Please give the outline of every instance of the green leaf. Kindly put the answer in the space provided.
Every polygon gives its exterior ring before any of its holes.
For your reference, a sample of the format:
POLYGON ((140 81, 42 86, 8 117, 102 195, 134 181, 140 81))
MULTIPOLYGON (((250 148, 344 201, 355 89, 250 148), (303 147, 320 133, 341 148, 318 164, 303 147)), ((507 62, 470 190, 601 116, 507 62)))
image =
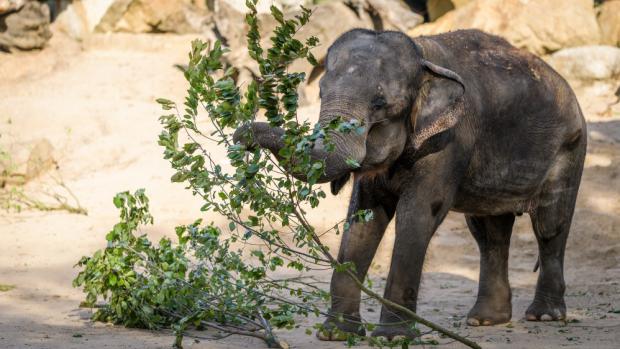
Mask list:
POLYGON ((188 178, 188 174, 181 171, 178 171, 180 172, 176 172, 172 177, 171 175, 171 181, 174 182, 182 182, 184 181, 188 178))
POLYGON ((281 24, 285 23, 284 22, 284 18, 283 13, 275 6, 273 4, 270 8, 271 13, 275 20, 281 24))
POLYGON ((114 206, 117 208, 118 208, 122 207, 123 203, 123 198, 118 195, 116 195, 113 199, 114 206))
POLYGON ((345 162, 350 168, 355 169, 359 168, 361 167, 359 163, 356 160, 352 159, 348 158, 350 159, 346 159, 345 162))
POLYGON ((309 53, 308 53, 306 58, 310 64, 314 66, 318 66, 319 64, 317 60, 316 59, 313 54, 309 53))
POLYGON ((163 98, 157 98, 156 101, 158 103, 161 105, 173 105, 174 103, 173 101, 163 98))

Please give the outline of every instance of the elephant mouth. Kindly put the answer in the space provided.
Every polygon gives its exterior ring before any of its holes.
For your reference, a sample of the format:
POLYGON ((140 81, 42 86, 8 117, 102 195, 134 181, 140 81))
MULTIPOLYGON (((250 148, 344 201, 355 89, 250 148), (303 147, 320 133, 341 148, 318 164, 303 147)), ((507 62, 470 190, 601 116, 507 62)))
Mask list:
POLYGON ((389 165, 385 164, 382 164, 366 169, 363 167, 358 170, 353 172, 355 180, 374 180, 383 177, 387 176, 389 168, 389 165))

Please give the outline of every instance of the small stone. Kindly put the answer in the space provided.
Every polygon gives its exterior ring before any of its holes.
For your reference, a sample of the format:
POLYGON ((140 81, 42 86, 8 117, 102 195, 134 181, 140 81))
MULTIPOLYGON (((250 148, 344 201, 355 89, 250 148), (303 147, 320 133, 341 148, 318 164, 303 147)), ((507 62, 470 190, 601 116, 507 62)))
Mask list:
POLYGON ((0 48, 10 49, 15 48, 24 50, 41 49, 52 36, 49 26, 50 24, 50 13, 48 5, 37 1, 29 1, 16 11, 9 11, 0 15, 0 48))
POLYGON ((30 153, 29 157, 27 161, 26 176, 27 179, 31 179, 36 177, 40 175, 51 168, 55 166, 56 162, 53 156, 54 149, 50 142, 46 139, 42 139, 36 143, 30 153))

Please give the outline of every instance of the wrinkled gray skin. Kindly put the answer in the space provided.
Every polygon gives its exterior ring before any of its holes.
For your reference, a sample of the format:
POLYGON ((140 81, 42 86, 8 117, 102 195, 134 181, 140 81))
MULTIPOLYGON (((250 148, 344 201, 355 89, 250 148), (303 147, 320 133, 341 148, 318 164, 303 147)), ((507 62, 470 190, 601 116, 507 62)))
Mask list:
MULTIPOLYGON (((354 30, 341 36, 329 49, 325 74, 321 80, 321 123, 338 116, 362 121, 367 127, 363 134, 333 134, 336 151, 327 154, 320 143, 314 147, 313 156, 326 161, 326 174, 320 181, 331 182, 332 192, 337 193, 353 172, 353 192, 350 200, 349 215, 361 209, 373 209, 374 221, 364 224, 352 221, 350 229, 344 234, 338 257, 341 262, 354 261, 359 279, 364 278, 388 223, 396 215, 396 237, 385 297, 415 311, 423 263, 428 244, 435 231, 450 210, 464 213, 469 227, 479 246, 481 257, 478 297, 466 320, 471 325, 492 325, 511 320, 511 292, 508 279, 508 251, 515 215, 529 213, 538 243, 540 270, 534 300, 526 312, 527 320, 557 320, 565 318, 563 258, 586 152, 586 124, 575 96, 567 82, 541 60, 512 46, 502 39, 476 30, 467 30, 411 39, 401 33, 354 30), (353 171, 344 161, 354 158, 362 167, 353 171)), ((343 314, 345 319, 359 320, 360 290, 345 274, 334 272, 331 283, 331 314, 343 314)), ((255 143, 276 153, 280 147, 282 130, 271 128, 264 122, 237 130, 235 140, 252 145, 245 135, 250 128, 255 143)), ((390 338, 413 335, 403 326, 378 326, 371 335, 390 338)), ((402 321, 408 317, 383 306, 380 320, 383 324, 402 321)), ((353 322, 335 323, 328 318, 325 325, 351 332, 364 333, 353 322)), ((328 340, 337 338, 325 332, 318 337, 328 340)))

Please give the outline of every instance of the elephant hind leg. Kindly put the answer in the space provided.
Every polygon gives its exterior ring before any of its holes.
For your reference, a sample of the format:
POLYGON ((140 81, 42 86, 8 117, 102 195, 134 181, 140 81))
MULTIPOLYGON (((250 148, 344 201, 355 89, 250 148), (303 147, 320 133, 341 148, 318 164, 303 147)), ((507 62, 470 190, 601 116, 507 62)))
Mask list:
POLYGON ((573 215, 579 186, 585 153, 585 143, 581 143, 582 147, 576 149, 574 153, 566 153, 561 156, 554 167, 551 175, 543 186, 539 199, 539 205, 530 213, 533 229, 539 246, 539 272, 535 296, 533 301, 526 311, 526 319, 532 321, 545 321, 566 319, 566 306, 564 300, 565 285, 563 273, 564 253, 573 215))
POLYGON ((467 216, 466 220, 469 228, 477 242, 480 250, 480 268, 479 289, 476 303, 468 315, 467 323, 472 326, 493 325, 510 321, 512 313, 511 302, 511 292, 508 277, 508 261, 510 240, 515 217, 512 213, 496 216, 467 216))
POLYGON ((573 209, 564 207, 560 208, 554 205, 537 208, 535 212, 531 215, 532 223, 539 247, 539 273, 534 300, 526 311, 526 319, 530 321, 540 321, 563 320, 566 315, 566 306, 564 300, 565 285, 563 273, 563 267, 565 247, 569 231, 573 209), (558 212, 567 210, 571 212, 558 212))

